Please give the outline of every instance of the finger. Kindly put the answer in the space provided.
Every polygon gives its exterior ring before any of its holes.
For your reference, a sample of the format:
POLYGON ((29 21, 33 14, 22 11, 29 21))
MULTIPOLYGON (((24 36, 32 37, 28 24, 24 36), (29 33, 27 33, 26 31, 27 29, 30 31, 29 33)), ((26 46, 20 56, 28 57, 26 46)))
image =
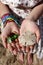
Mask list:
POLYGON ((11 42, 15 44, 18 42, 19 43, 18 39, 15 39, 11 42))
POLYGON ((25 51, 25 47, 23 45, 21 49, 24 53, 25 51))
POLYGON ((3 35, 1 35, 2 40, 3 44, 4 47, 7 48, 7 40, 5 36, 3 35))
POLYGON ((33 54, 28 53, 27 57, 28 65, 31 65, 33 61, 33 54))
POLYGON ((21 47, 20 49, 19 43, 16 43, 17 50, 20 51, 21 47))
POLYGON ((22 50, 21 49, 21 46, 18 40, 19 39, 15 39, 15 44, 16 42, 15 46, 16 45, 18 51, 22 50))
POLYGON ((13 51, 14 56, 15 55, 17 55, 17 52, 15 48, 13 51))
POLYGON ((11 44, 13 51, 15 48, 18 52, 18 49, 17 44, 14 40, 11 44))
POLYGON ((22 65, 24 61, 24 54, 22 53, 18 53, 17 59, 22 65))
POLYGON ((18 39, 16 39, 12 41, 11 45, 14 47, 14 46, 18 41, 18 39))
POLYGON ((29 52, 30 51, 30 47, 28 46, 26 46, 26 52, 29 52))
POLYGON ((23 45, 20 43, 19 44, 22 49, 22 47, 23 45))
POLYGON ((13 42, 12 41, 11 46, 15 48, 15 42, 13 42))
POLYGON ((31 45, 30 48, 33 49, 34 47, 34 45, 31 45))
POLYGON ((13 52, 11 51, 13 51, 11 46, 8 42, 8 47, 9 51, 13 52))
POLYGON ((38 44, 40 37, 40 33, 39 29, 34 33, 36 33, 37 41, 38 44))
POLYGON ((11 29, 12 33, 16 33, 19 34, 19 29, 15 23, 14 22, 12 28, 11 26, 12 31, 11 29))
POLYGON ((17 47, 15 42, 12 42, 11 45, 12 49, 12 53, 15 55, 17 55, 18 48, 17 47))
POLYGON ((12 42, 11 45, 12 46, 14 55, 19 51, 20 51, 20 47, 18 41, 16 40, 12 42))
POLYGON ((13 51, 15 48, 18 52, 19 48, 19 47, 17 43, 13 42, 11 44, 13 51))

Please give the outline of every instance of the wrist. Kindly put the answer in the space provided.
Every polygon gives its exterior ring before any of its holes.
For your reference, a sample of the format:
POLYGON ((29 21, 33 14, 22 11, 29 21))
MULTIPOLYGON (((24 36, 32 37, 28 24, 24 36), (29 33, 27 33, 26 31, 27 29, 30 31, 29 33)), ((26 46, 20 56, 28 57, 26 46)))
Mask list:
POLYGON ((3 25, 3 27, 5 27, 7 23, 12 22, 14 22, 14 17, 11 15, 13 14, 7 13, 5 14, 1 17, 1 18, 3 25))
POLYGON ((4 25, 10 22, 14 22, 18 25, 20 24, 18 23, 19 21, 16 17, 9 13, 6 14, 4 14, 1 18, 4 25))
POLYGON ((15 22, 13 21, 15 20, 6 20, 5 24, 4 22, 4 27, 8 24, 15 22))
POLYGON ((8 13, 4 14, 1 18, 3 23, 4 24, 7 20, 10 21, 14 20, 14 18, 12 14, 8 13))

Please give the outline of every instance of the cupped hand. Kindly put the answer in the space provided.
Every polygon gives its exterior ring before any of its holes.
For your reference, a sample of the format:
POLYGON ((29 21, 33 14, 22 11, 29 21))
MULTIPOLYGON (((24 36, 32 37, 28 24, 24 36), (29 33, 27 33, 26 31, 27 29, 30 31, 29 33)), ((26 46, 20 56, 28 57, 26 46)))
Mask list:
POLYGON ((27 31, 29 31, 36 35, 37 41, 38 42, 40 38, 40 32, 38 27, 35 22, 34 22, 30 20, 27 20, 27 19, 23 21, 21 25, 20 31, 20 35, 23 35, 21 34, 27 31))
POLYGON ((7 39, 8 37, 11 33, 15 33, 15 31, 18 35, 19 33, 19 29, 15 22, 8 22, 4 28, 1 34, 2 41, 5 48, 7 48, 12 52, 15 54, 17 53, 17 49, 19 49, 18 43, 19 44, 17 39, 16 41, 11 43, 7 43, 7 39), (16 47, 15 48, 15 46, 16 46, 16 47))
MULTIPOLYGON (((22 35, 24 32, 29 31, 36 35, 37 43, 39 42, 40 36, 40 32, 38 27, 35 22, 34 22, 30 20, 27 20, 27 19, 23 21, 21 25, 20 31, 20 35, 22 35)), ((32 63, 32 59, 29 48, 31 49, 31 45, 30 48, 28 45, 26 48, 26 52, 28 52, 27 60, 29 65, 32 63)), ((24 49, 24 48, 21 44, 23 51, 24 49)))

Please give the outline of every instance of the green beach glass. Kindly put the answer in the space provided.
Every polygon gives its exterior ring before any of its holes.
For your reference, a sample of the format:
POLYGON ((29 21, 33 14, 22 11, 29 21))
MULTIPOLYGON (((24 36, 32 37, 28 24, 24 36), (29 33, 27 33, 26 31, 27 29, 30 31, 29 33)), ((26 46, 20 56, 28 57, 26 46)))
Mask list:
POLYGON ((8 36, 7 40, 9 44, 10 43, 16 39, 18 38, 19 34, 16 34, 12 33, 8 36))

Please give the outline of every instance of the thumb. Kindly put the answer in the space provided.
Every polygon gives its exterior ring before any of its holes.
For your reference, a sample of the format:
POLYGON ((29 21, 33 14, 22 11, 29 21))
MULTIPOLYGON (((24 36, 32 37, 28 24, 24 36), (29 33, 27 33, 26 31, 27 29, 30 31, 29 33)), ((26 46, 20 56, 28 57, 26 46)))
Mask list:
POLYGON ((12 27, 11 32, 14 33, 20 34, 19 28, 15 25, 13 26, 12 27))
POLYGON ((39 29, 35 32, 36 34, 37 40, 37 44, 39 42, 40 38, 40 33, 39 29))

